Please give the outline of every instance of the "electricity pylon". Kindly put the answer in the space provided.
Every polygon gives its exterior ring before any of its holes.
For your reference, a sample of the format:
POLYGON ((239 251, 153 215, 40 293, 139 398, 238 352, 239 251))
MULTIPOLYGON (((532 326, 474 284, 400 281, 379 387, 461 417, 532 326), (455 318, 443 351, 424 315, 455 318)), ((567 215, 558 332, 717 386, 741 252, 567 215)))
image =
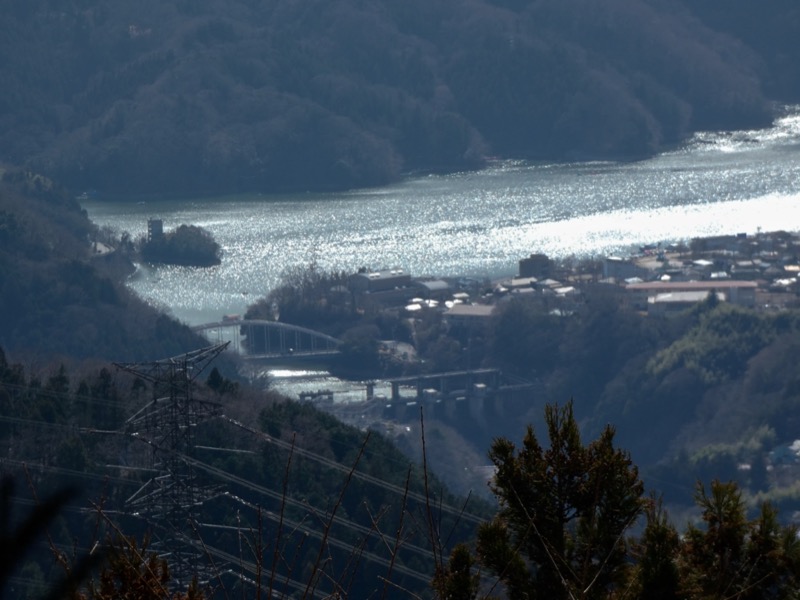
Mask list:
POLYGON ((194 455, 194 434, 199 423, 223 413, 219 403, 196 399, 193 395, 193 384, 206 367, 229 345, 228 341, 171 358, 148 363, 114 363, 117 367, 151 383, 153 400, 126 421, 128 434, 147 445, 150 464, 156 474, 126 501, 126 511, 147 520, 153 527, 156 538, 152 547, 167 558, 173 578, 180 586, 187 586, 193 576, 203 576, 200 558, 192 543, 197 532, 197 514, 201 504, 217 493, 217 489, 199 484, 191 459, 194 455))

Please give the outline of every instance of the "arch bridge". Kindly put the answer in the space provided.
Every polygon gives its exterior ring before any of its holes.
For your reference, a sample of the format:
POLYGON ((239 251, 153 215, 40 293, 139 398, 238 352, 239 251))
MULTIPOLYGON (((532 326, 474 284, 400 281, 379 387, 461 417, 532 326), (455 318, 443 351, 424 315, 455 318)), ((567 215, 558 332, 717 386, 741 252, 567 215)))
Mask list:
POLYGON ((245 359, 255 360, 321 358, 338 355, 342 341, 326 334, 299 326, 269 320, 225 320, 218 322, 193 326, 192 330, 203 335, 213 343, 231 342, 231 348, 245 359))

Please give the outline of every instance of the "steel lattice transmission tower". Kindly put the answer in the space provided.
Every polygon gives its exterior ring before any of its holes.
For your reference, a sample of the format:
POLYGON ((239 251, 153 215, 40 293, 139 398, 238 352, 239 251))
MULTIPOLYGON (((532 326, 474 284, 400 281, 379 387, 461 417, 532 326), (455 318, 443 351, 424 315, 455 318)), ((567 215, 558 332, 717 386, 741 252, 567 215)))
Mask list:
POLYGON ((184 587, 194 575, 202 575, 200 555, 192 544, 196 530, 197 513, 201 504, 216 493, 216 488, 199 485, 192 463, 195 431, 200 422, 221 414, 220 403, 196 399, 192 395, 194 382, 210 363, 228 346, 227 342, 170 358, 148 363, 114 363, 117 367, 150 382, 152 386, 152 401, 127 420, 126 425, 130 435, 147 444, 151 468, 157 473, 126 501, 126 510, 149 521, 154 528, 154 548, 167 557, 174 580, 184 587))

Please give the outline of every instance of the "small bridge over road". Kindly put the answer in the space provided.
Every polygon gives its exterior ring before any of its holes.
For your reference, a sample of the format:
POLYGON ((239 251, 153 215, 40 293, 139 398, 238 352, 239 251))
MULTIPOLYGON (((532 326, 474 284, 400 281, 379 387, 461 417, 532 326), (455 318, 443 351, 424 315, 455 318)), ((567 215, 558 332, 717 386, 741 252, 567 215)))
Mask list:
POLYGON ((194 331, 201 334, 214 343, 231 342, 231 348, 245 359, 254 360, 297 360, 330 357, 338 355, 342 341, 338 339, 320 332, 305 328, 280 322, 263 320, 224 320, 219 322, 200 325, 192 327, 194 331))

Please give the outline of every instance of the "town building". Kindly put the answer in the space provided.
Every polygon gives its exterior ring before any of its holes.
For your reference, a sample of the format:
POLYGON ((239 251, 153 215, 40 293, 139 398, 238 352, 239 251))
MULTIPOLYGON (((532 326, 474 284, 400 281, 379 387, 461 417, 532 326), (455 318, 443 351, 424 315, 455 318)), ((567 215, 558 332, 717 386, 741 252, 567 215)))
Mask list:
POLYGON ((482 304, 455 304, 444 313, 444 318, 449 327, 456 328, 460 328, 473 329, 483 327, 487 324, 493 315, 496 309, 496 305, 482 304))
POLYGON ((608 279, 610 278, 619 281, 635 278, 645 278, 648 274, 648 270, 630 259, 623 258, 616 256, 612 256, 604 258, 603 265, 603 278, 608 279))
POLYGON ((447 281, 441 280, 417 280, 412 283, 416 289, 416 293, 424 299, 443 301, 450 299, 452 296, 452 290, 450 285, 447 281))
POLYGON ((411 282, 411 275, 400 269, 389 269, 377 271, 361 271, 352 275, 349 282, 351 291, 358 293, 369 293, 382 292, 409 286, 411 282))
POLYGON ((147 242, 151 242, 162 239, 164 235, 163 224, 163 220, 161 219, 149 218, 147 222, 147 242))
MULTIPOLYGON (((702 293, 695 297, 702 299, 712 292, 731 303, 747 307, 755 307, 757 283, 753 281, 721 280, 713 280, 711 281, 658 281, 626 284, 625 288, 626 294, 626 304, 638 310, 646 311, 655 302, 650 300, 664 294, 702 293)), ((663 296, 661 302, 666 302, 667 298, 663 296)), ((685 300, 689 296, 677 296, 685 300)))
MULTIPOLYGON (((648 297, 648 306, 647 311, 649 315, 663 315, 673 313, 680 312, 708 299, 712 292, 708 290, 673 292, 661 293, 648 297)), ((715 292, 719 301, 726 301, 724 294, 720 292, 715 292)))
POLYGON ((348 284, 350 290, 354 295, 358 304, 362 306, 368 305, 395 306, 403 305, 407 300, 416 294, 416 290, 412 285, 411 275, 402 269, 385 269, 387 270, 374 271, 362 270, 350 276, 348 284))
POLYGON ((528 258, 522 259, 518 262, 519 268, 519 277, 524 278, 534 277, 537 278, 546 278, 551 275, 553 267, 553 261, 544 254, 531 254, 528 258))

